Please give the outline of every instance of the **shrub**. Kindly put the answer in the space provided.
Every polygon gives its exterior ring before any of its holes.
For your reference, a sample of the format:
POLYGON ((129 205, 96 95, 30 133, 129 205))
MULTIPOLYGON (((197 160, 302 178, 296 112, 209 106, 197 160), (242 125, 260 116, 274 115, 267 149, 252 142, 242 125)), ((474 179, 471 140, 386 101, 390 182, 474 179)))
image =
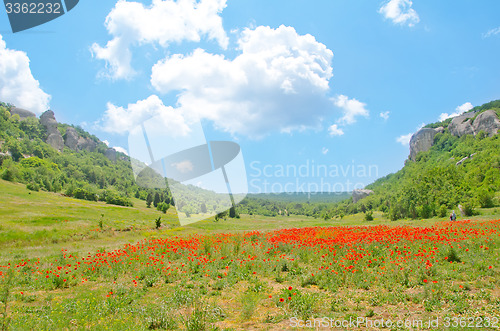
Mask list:
POLYGON ((468 202, 463 205, 463 210, 464 216, 472 216, 477 215, 477 213, 475 209, 475 207, 472 202, 468 202))
POLYGON ((482 189, 478 192, 477 196, 477 200, 481 208, 490 208, 494 206, 493 200, 494 196, 494 194, 490 192, 485 189, 482 189))
POLYGON ((37 191, 37 193, 40 189, 40 186, 36 183, 35 182, 31 182, 26 185, 27 189, 33 191, 37 191))
POLYGON ((365 215, 364 217, 366 221, 370 221, 374 220, 373 215, 373 211, 369 210, 371 211, 367 211, 366 210, 365 215))
POLYGON ((438 216, 441 217, 446 217, 447 215, 447 210, 448 212, 446 205, 441 205, 438 212, 438 216))
POLYGON ((107 204, 111 204, 129 207, 133 207, 133 203, 127 197, 118 195, 118 194, 111 193, 106 196, 106 202, 107 204))
POLYGON ((168 204, 164 202, 159 202, 157 206, 157 210, 162 211, 160 212, 166 213, 170 207, 170 204, 168 204))
POLYGON ((155 221, 155 228, 158 229, 161 227, 161 216, 159 216, 155 221))
POLYGON ((424 219, 426 219, 432 217, 433 211, 431 206, 427 204, 426 204, 419 206, 416 208, 417 214, 420 217, 424 219))

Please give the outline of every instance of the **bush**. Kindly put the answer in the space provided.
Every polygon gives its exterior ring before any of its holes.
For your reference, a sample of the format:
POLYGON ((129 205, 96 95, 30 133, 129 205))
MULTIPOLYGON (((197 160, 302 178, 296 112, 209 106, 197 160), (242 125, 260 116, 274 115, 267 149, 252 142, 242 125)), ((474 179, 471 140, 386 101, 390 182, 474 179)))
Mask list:
POLYGON ((161 227, 161 216, 159 216, 155 221, 155 228, 158 229, 161 227))
POLYGON ((446 205, 441 205, 438 212, 438 216, 441 217, 446 217, 447 215, 447 210, 448 212, 446 205))
POLYGON ((170 207, 170 204, 168 204, 164 202, 159 202, 157 206, 157 210, 162 211, 160 212, 166 213, 170 207))
MULTIPOLYGON (((72 195, 74 198, 86 200, 91 201, 97 201, 97 194, 88 189, 78 187, 74 189, 73 189, 70 196, 72 195)), ((69 191, 68 189, 67 193, 69 191)))
POLYGON ((40 189, 40 186, 36 183, 35 182, 31 182, 26 185, 27 189, 33 191, 37 191, 37 193, 40 189))
POLYGON ((133 203, 126 197, 114 194, 108 194, 106 197, 106 203, 109 204, 124 206, 129 207, 133 207, 133 203))
POLYGON ((474 204, 472 202, 468 202, 463 205, 463 209, 464 216, 472 216, 477 215, 474 204))
POLYGON ((477 200, 481 208, 492 208, 494 205, 493 201, 494 195, 494 194, 490 192, 485 189, 481 189, 478 193, 477 196, 477 200))
POLYGON ((373 216, 373 211, 369 210, 371 211, 366 211, 365 214, 365 220, 368 221, 372 221, 374 219, 373 216))
POLYGON ((10 168, 5 169, 3 173, 2 174, 2 179, 7 181, 16 182, 17 168, 14 168, 8 167, 10 168))
POLYGON ((424 219, 428 219, 428 218, 432 217, 433 211, 431 206, 427 204, 419 206, 416 209, 418 216, 424 219))

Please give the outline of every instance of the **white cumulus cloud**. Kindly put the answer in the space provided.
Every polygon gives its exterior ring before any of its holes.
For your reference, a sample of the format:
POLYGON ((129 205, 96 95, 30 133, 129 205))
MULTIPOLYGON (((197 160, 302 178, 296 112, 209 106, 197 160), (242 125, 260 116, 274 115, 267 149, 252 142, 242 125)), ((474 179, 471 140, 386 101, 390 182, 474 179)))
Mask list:
POLYGON ((418 23, 420 20, 419 16, 416 11, 412 7, 413 3, 409 0, 391 0, 386 2, 385 2, 379 10, 379 13, 383 15, 386 19, 390 19, 394 24, 407 25, 411 27, 418 23))
POLYGON ((343 130, 339 128, 337 124, 332 124, 328 129, 329 134, 332 136, 340 136, 344 134, 344 132, 343 130))
POLYGON ((40 114, 48 109, 51 96, 42 90, 38 81, 32 75, 30 67, 30 60, 25 52, 9 49, 5 46, 7 45, 0 34, 0 100, 31 111, 40 114))
POLYGON ((129 155, 127 150, 125 148, 118 146, 114 146, 113 149, 114 149, 118 152, 120 152, 126 155, 129 155))
POLYGON ((339 108, 343 110, 343 117, 338 121, 342 124, 352 124, 356 122, 356 118, 360 116, 365 117, 369 117, 369 112, 366 108, 366 104, 359 101, 353 98, 351 99, 344 95, 339 95, 339 96, 332 98, 333 103, 339 108))
POLYGON ((414 133, 408 133, 410 134, 402 135, 396 138, 396 141, 404 146, 409 146, 409 143, 411 138, 413 134, 414 133))
POLYGON ((153 117, 158 116, 161 118, 164 130, 170 134, 182 136, 188 133, 190 129, 186 123, 185 118, 180 111, 169 106, 165 106, 158 96, 152 95, 146 99, 138 101, 133 104, 129 104, 127 108, 119 107, 111 103, 107 103, 107 108, 99 125, 102 130, 112 133, 124 134, 143 122, 153 117))
POLYGON ((151 80, 152 85, 159 93, 167 93, 171 91, 180 91, 177 104, 185 111, 213 121, 215 127, 232 134, 236 133, 253 137, 261 137, 272 131, 289 132, 296 129, 302 129, 320 126, 322 120, 333 107, 327 96, 329 89, 329 79, 333 76, 331 64, 333 52, 309 34, 299 36, 293 27, 282 26, 275 29, 265 26, 243 30, 238 41, 239 54, 232 60, 220 55, 211 54, 199 48, 189 55, 171 55, 153 66, 151 80))
POLYGON ((386 112, 382 112, 378 115, 385 120, 388 120, 389 118, 389 116, 390 112, 388 111, 384 111, 386 112))
POLYGON ((93 55, 98 59, 106 61, 107 70, 106 75, 113 79, 129 79, 134 76, 135 72, 131 64, 132 56, 131 47, 135 45, 152 44, 167 48, 170 43, 186 41, 199 42, 203 36, 215 41, 224 49, 228 47, 228 38, 222 24, 222 19, 219 15, 226 6, 226 0, 152 0, 151 6, 146 6, 139 2, 119 0, 106 18, 105 25, 109 33, 113 38, 104 46, 94 43, 91 48, 93 55))
POLYGON ((472 109, 473 107, 473 105, 469 102, 467 102, 457 107, 455 112, 451 114, 445 113, 440 114, 439 119, 439 121, 443 121, 449 118, 455 117, 460 115, 472 109))

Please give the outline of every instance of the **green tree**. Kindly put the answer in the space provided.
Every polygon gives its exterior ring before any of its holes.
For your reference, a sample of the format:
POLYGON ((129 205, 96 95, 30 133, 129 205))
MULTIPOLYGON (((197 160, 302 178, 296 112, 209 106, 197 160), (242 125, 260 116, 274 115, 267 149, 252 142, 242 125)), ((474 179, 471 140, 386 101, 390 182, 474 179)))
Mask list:
POLYGON ((156 192, 154 196, 153 204, 155 208, 156 208, 161 201, 160 196, 158 192, 156 192))
POLYGON ((151 206, 153 199, 152 193, 150 193, 152 192, 148 193, 146 200, 146 202, 147 208, 151 208, 151 206))

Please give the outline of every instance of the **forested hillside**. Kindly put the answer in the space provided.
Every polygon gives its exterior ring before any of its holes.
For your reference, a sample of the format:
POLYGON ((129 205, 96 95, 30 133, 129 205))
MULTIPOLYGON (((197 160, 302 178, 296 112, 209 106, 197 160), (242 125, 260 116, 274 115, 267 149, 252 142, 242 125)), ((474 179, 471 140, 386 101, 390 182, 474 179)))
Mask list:
MULTIPOLYGON (((488 208, 498 204, 498 200, 495 196, 500 190, 500 135, 483 131, 473 134, 466 134, 459 137, 450 133, 448 127, 452 119, 441 122, 430 124, 426 128, 443 128, 433 138, 432 147, 427 151, 418 152, 415 161, 407 160, 404 167, 398 172, 379 179, 366 188, 375 191, 372 195, 356 203, 348 202, 340 204, 333 210, 331 214, 365 212, 373 209, 383 211, 393 220, 401 218, 428 218, 434 216, 446 216, 448 209, 457 209, 460 204, 465 215, 470 216, 475 213, 474 209, 478 207, 488 208)), ((493 110, 499 117, 500 111, 500 101, 498 100, 472 109, 470 115, 465 114, 463 118, 468 117, 472 123, 479 115, 488 110, 493 110)))
MULTIPOLYGON (((483 131, 459 136, 450 132, 452 118, 445 121, 426 125, 426 131, 436 127, 429 150, 418 152, 413 161, 409 159, 400 171, 380 179, 366 187, 375 193, 353 204, 348 194, 322 194, 304 200, 305 196, 284 194, 278 195, 250 195, 241 202, 235 211, 228 213, 233 216, 241 213, 271 216, 304 215, 328 219, 337 216, 380 210, 393 220, 401 218, 428 218, 434 216, 445 216, 450 209, 457 209, 460 204, 467 215, 473 215, 475 207, 491 207, 499 203, 495 196, 500 190, 500 136, 483 131)), ((25 183, 30 190, 43 190, 61 193, 78 198, 126 206, 131 206, 130 196, 142 199, 147 205, 163 211, 175 203, 168 188, 160 189, 151 188, 149 181, 166 181, 151 172, 137 179, 149 185, 138 185, 133 175, 129 158, 125 154, 117 153, 117 157, 108 157, 109 148, 96 137, 77 127, 59 123, 56 128, 65 139, 69 132, 85 140, 86 145, 93 145, 92 149, 69 148, 66 144, 60 152, 47 143, 48 131, 36 117, 21 118, 11 114, 12 106, 0 102, 0 177, 9 181, 25 183)), ((191 186, 189 190, 199 190, 205 200, 197 201, 189 198, 189 194, 183 194, 183 189, 178 189, 177 209, 188 214, 209 212, 216 209, 220 201, 217 195, 191 186)), ((500 114, 500 101, 494 101, 473 109, 470 114, 463 115, 471 123, 485 112, 500 114)))
MULTIPOLYGON (((136 185, 128 158, 125 154, 118 153, 119 157, 111 161, 105 154, 108 147, 96 137, 89 134, 80 128, 73 128, 80 135, 94 142, 96 147, 92 152, 85 150, 75 150, 65 147, 63 151, 59 152, 45 142, 47 138, 47 131, 36 117, 28 117, 21 120, 18 115, 11 115, 10 108, 13 106, 2 103, 0 107, 0 175, 4 180, 25 183, 30 190, 44 190, 54 192, 61 192, 69 196, 94 201, 101 200, 111 204, 115 204, 127 206, 132 205, 129 198, 133 195, 146 199, 147 195, 156 192, 143 190, 136 185)), ((58 124, 57 128, 63 136, 69 126, 65 124, 58 124)), ((168 192, 159 192, 168 197, 168 192)))

